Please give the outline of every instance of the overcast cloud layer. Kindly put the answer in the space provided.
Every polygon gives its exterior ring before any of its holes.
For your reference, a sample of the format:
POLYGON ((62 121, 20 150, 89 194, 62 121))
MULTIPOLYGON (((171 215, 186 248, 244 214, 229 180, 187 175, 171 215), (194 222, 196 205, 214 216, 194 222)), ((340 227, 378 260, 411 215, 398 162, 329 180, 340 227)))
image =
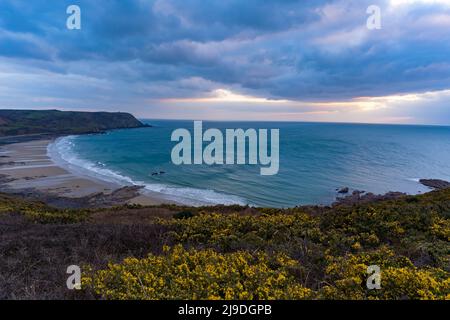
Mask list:
POLYGON ((51 108, 89 110, 128 111, 142 117, 157 118, 339 121, 450 124, 450 0, 321 1, 263 0, 111 0, 95 1, 35 0, 31 1, 1 0, 0 5, 0 108, 51 108), (66 8, 72 4, 81 6, 82 30, 67 30, 66 25, 66 8), (366 8, 373 3, 381 8, 382 30, 368 30, 366 8))

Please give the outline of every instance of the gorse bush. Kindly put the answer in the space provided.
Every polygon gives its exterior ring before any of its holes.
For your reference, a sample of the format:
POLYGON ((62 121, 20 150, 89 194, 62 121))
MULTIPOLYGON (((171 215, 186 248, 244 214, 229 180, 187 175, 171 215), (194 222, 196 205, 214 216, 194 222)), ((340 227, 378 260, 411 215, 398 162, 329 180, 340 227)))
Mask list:
POLYGON ((450 299, 450 274, 438 269, 417 269, 407 258, 395 256, 387 247, 371 253, 338 257, 330 256, 323 284, 315 291, 304 286, 295 275, 300 267, 298 262, 282 254, 269 255, 262 253, 251 254, 245 251, 223 254, 210 249, 204 250, 186 250, 179 245, 171 249, 166 248, 164 254, 159 256, 151 255, 143 259, 129 258, 118 264, 110 264, 107 269, 89 273, 83 279, 83 285, 102 297, 108 299, 276 299, 450 299), (367 290, 367 267, 373 263, 379 264, 381 271, 381 289, 367 290))
POLYGON ((383 247, 378 250, 371 252, 355 254, 349 254, 342 257, 327 256, 328 262, 326 269, 325 281, 331 285, 324 286, 320 292, 320 298, 331 299, 444 299, 450 299, 450 273, 434 268, 419 269, 407 258, 395 255, 394 252, 386 247, 383 247), (367 290, 367 281, 368 277, 367 268, 371 265, 376 265, 380 267, 381 275, 381 289, 371 290, 367 290))
POLYGON ((120 264, 110 264, 106 270, 102 270, 87 276, 83 280, 83 285, 92 288, 94 292, 108 299, 275 299, 302 299, 311 298, 312 290, 303 287, 295 281, 289 270, 297 266, 297 262, 281 254, 274 255, 270 257, 264 253, 252 254, 248 252, 237 252, 225 254, 221 254, 211 250, 186 250, 179 245, 171 249, 165 248, 164 254, 159 256, 151 255, 143 259, 127 258, 120 264))
POLYGON ((320 232, 317 221, 307 214, 301 213, 290 215, 282 214, 254 216, 244 216, 237 214, 224 215, 215 213, 209 214, 200 214, 189 219, 174 219, 168 220, 160 219, 158 223, 172 227, 172 234, 176 242, 195 244, 206 244, 217 247, 223 250, 232 250, 245 246, 255 248, 266 246, 270 244, 285 244, 299 238, 309 238, 320 241, 320 232))
POLYGON ((199 214, 188 219, 159 220, 160 224, 170 227, 174 241, 191 245, 206 245, 221 250, 230 251, 243 249, 254 250, 274 250, 284 252, 296 258, 303 256, 309 259, 318 259, 325 251, 336 256, 376 249, 386 245, 390 246, 396 254, 403 255, 420 264, 425 264, 450 271, 450 195, 449 189, 429 194, 401 199, 368 204, 328 208, 318 215, 302 212, 302 208, 283 210, 263 210, 267 212, 259 215, 222 214, 210 213, 199 214), (447 195, 443 199, 442 194, 447 195), (410 199, 416 199, 413 203, 410 199))
MULTIPOLYGON (((151 251, 144 246, 139 260, 133 257, 122 260, 123 256, 115 260, 105 270, 103 264, 84 274, 84 286, 86 293, 107 299, 450 299, 450 188, 417 196, 406 196, 398 199, 348 205, 344 204, 328 207, 303 207, 288 209, 253 208, 220 206, 197 208, 170 206, 160 206, 171 213, 158 219, 140 219, 158 208, 130 207, 98 209, 106 222, 109 216, 124 214, 128 224, 136 212, 137 224, 146 223, 160 229, 154 242, 159 249, 151 251), (368 290, 366 283, 368 277, 367 266, 378 265, 381 271, 381 290, 368 290), (172 245, 161 254, 161 246, 168 243, 172 245), (154 253, 142 259, 150 251, 154 253)), ((40 203, 26 202, 9 197, 0 197, 0 213, 20 213, 36 223, 95 223, 93 210, 57 210, 40 203)), ((129 242, 123 241, 125 249, 129 242)))

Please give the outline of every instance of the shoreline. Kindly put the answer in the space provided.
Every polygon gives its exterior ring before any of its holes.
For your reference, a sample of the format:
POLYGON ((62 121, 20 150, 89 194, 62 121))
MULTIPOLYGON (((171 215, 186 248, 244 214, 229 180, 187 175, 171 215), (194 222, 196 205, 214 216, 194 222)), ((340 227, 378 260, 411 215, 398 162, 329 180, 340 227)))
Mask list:
MULTIPOLYGON (((66 167, 50 156, 48 150, 49 145, 65 135, 26 135, 15 137, 3 137, 0 142, 0 192, 8 193, 42 201, 52 206, 63 208, 91 208, 108 207, 126 204, 148 206, 167 204, 186 205, 181 202, 169 199, 158 193, 146 190, 144 194, 141 190, 143 186, 136 185, 122 185, 118 183, 107 181, 66 167)), ((338 191, 335 200, 330 204, 324 206, 332 206, 342 204, 349 204, 399 198, 408 194, 401 192, 389 192, 385 194, 375 194, 367 192, 342 188, 345 192, 338 191)), ((448 182, 436 179, 420 179, 419 183, 429 188, 429 192, 433 190, 450 186, 448 182)), ((316 205, 303 205, 307 207, 316 205)))
POLYGON ((10 136, 11 143, 0 145, 0 191, 38 199, 57 206, 80 207, 112 206, 122 204, 152 205, 171 204, 177 204, 176 202, 165 199, 157 194, 153 195, 139 193, 140 186, 123 186, 72 172, 54 162, 47 153, 47 149, 50 143, 54 142, 56 137, 42 137, 23 142, 16 142, 16 138, 10 136))

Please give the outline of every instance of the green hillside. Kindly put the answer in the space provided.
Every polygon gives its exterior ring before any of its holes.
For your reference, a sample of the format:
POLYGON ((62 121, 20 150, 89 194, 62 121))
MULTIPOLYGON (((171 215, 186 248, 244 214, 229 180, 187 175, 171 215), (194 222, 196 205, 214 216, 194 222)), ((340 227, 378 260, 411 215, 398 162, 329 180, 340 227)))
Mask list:
POLYGON ((0 136, 9 136, 46 133, 51 134, 72 134, 97 133, 112 129, 127 128, 135 128, 145 126, 132 115, 128 113, 116 112, 117 113, 103 112, 78 112, 70 111, 48 110, 0 110, 0 136))

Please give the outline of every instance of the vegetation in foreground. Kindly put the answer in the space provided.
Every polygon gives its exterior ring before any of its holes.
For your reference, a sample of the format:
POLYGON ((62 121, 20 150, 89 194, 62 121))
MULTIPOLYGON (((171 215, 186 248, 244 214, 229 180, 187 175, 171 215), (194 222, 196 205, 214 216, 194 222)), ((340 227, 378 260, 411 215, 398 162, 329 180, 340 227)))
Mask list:
POLYGON ((90 210, 57 210, 40 203, 27 202, 5 195, 0 195, 0 298, 148 299, 450 299, 450 188, 421 195, 361 204, 341 204, 330 208, 316 207, 303 207, 288 209, 272 209, 225 206, 197 208, 170 206, 147 207, 129 206, 90 210), (79 264, 83 269, 82 291, 69 291, 65 286, 67 265, 79 264), (366 286, 368 265, 378 265, 381 270, 381 290, 368 290, 366 286))

